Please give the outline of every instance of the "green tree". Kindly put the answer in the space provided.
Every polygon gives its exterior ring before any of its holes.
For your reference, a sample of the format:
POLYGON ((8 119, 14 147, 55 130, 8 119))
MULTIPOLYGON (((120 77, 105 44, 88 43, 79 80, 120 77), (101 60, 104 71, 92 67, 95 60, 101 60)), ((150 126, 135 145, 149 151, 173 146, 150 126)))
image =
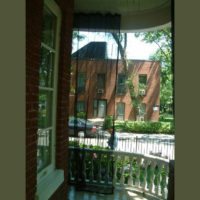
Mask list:
POLYGON ((163 28, 165 29, 154 31, 149 32, 135 33, 136 38, 137 37, 142 39, 141 40, 147 43, 153 43, 157 45, 158 49, 154 54, 150 56, 150 60, 155 60, 160 61, 161 65, 161 84, 160 101, 161 113, 173 113, 173 75, 172 54, 172 39, 171 28, 163 28))
POLYGON ((76 42, 77 41, 78 42, 86 38, 85 37, 85 36, 79 33, 79 31, 73 31, 72 40, 72 49, 73 49, 76 42))
POLYGON ((113 38, 117 44, 119 49, 119 51, 124 68, 124 71, 127 77, 127 79, 126 83, 129 90, 132 103, 134 111, 134 113, 139 114, 139 112, 142 108, 142 98, 135 89, 135 88, 132 81, 134 77, 137 74, 133 73, 133 74, 128 73, 128 61, 126 52, 127 42, 127 33, 118 33, 112 32, 114 33, 111 33, 113 38))

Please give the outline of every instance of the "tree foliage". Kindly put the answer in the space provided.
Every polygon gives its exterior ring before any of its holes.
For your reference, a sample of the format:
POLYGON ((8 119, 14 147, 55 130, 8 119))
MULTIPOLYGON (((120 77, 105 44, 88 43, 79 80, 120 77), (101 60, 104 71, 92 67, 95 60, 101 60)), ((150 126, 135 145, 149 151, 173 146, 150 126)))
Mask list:
POLYGON ((159 61, 161 64, 161 85, 160 100, 161 112, 173 112, 172 106, 173 102, 173 75, 172 54, 172 39, 171 28, 163 28, 165 29, 150 32, 136 33, 135 34, 136 37, 141 38, 141 40, 147 43, 156 44, 158 48, 157 50, 154 54, 150 56, 150 60, 159 61))
POLYGON ((127 33, 115 33, 115 32, 111 34, 113 38, 117 44, 119 49, 119 54, 120 52, 122 62, 124 67, 124 71, 127 77, 127 79, 126 83, 129 90, 130 95, 133 107, 134 110, 136 114, 139 114, 140 109, 141 111, 142 104, 142 100, 140 95, 136 92, 135 87, 132 81, 135 75, 134 73, 132 74, 128 73, 128 61, 126 53, 127 41, 127 33))

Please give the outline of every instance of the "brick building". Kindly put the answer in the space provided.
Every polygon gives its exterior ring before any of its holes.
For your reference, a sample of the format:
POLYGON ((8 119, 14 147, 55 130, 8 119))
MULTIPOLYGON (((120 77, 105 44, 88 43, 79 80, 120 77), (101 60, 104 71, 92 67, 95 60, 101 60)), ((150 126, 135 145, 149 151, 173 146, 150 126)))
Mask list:
POLYGON ((70 105, 69 114, 74 116, 74 108, 75 96, 74 92, 76 87, 76 76, 77 76, 77 113, 82 112, 87 112, 87 118, 102 118, 108 115, 115 115, 117 120, 143 120, 158 121, 159 117, 159 104, 160 82, 160 66, 159 62, 138 60, 128 60, 128 72, 129 76, 132 76, 132 81, 136 93, 139 93, 140 105, 139 109, 134 109, 127 84, 127 76, 124 71, 122 61, 108 58, 106 52, 106 42, 92 42, 83 47, 72 55, 72 69, 71 86, 70 105), (76 73, 76 68, 78 71, 78 76, 76 73), (79 59, 77 60, 77 55, 79 59), (118 74, 116 78, 116 73, 118 74))

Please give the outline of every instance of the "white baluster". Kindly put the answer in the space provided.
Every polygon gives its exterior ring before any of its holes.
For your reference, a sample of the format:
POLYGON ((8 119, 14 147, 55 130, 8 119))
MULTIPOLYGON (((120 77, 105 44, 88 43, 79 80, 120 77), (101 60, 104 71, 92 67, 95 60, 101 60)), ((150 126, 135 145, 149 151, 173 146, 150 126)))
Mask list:
POLYGON ((82 158, 83 164, 83 173, 82 174, 84 182, 86 179, 86 152, 82 152, 83 160, 82 158))
POLYGON ((106 172, 105 181, 107 185, 109 181, 110 164, 111 160, 110 161, 111 157, 110 154, 107 153, 107 157, 106 168, 106 172))
POLYGON ((162 166, 160 162, 159 162, 157 166, 158 166, 157 180, 157 184, 156 191, 155 191, 158 196, 162 195, 161 194, 161 186, 160 186, 161 172, 162 166))
POLYGON ((133 186, 133 175, 132 177, 133 173, 133 164, 134 158, 133 157, 129 157, 130 163, 129 175, 128 182, 128 186, 133 186))
POLYGON ((148 162, 149 164, 148 160, 145 159, 143 162, 144 174, 144 181, 142 185, 143 191, 144 193, 147 189, 147 172, 148 162))
POLYGON ((157 162, 153 160, 151 160, 151 163, 150 170, 152 174, 151 175, 150 184, 149 189, 150 193, 155 193, 154 189, 155 189, 154 185, 155 173, 155 169, 157 162))
POLYGON ((72 169, 73 156, 71 155, 73 155, 73 151, 69 151, 69 180, 73 180, 72 169))
POLYGON ((135 183, 136 187, 138 187, 139 189, 140 185, 140 169, 142 158, 141 157, 137 157, 137 162, 138 170, 136 174, 136 182, 135 183))
POLYGON ((121 171, 120 184, 122 187, 124 184, 125 179, 124 176, 124 168, 125 156, 122 156, 122 166, 121 171))
POLYGON ((99 156, 98 163, 98 180, 97 180, 99 184, 101 181, 101 163, 102 157, 101 159, 102 155, 100 152, 99 155, 98 158, 99 156))
POLYGON ((94 164, 93 166, 94 158, 93 154, 94 156, 93 152, 90 156, 91 160, 91 166, 89 178, 89 179, 92 184, 94 181, 94 164))
POLYGON ((114 154, 114 168, 113 181, 113 185, 115 188, 117 181, 117 165, 118 159, 118 155, 114 154))
POLYGON ((168 164, 164 164, 164 170, 166 173, 166 175, 164 181, 164 188, 162 188, 162 197, 165 199, 167 199, 168 191, 168 186, 167 188, 168 184, 168 178, 169 168, 168 164))

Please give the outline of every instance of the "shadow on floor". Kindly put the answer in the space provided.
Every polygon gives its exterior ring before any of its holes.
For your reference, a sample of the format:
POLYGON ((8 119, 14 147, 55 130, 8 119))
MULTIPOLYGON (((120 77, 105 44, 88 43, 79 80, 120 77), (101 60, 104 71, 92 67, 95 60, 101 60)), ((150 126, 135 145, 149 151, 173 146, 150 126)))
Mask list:
POLYGON ((124 189, 120 190, 121 189, 116 189, 114 190, 114 194, 110 195, 111 194, 107 195, 96 193, 80 191, 76 191, 74 187, 70 185, 68 195, 68 200, 156 200, 159 198, 147 197, 143 197, 142 194, 136 193, 138 192, 128 191, 124 189))

